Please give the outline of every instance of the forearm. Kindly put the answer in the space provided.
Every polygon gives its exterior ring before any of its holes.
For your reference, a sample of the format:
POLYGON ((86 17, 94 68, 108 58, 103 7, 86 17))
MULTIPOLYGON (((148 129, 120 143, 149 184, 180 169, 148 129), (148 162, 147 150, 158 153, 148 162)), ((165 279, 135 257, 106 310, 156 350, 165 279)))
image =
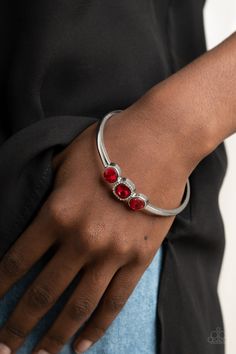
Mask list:
POLYGON ((190 158, 196 159, 196 163, 213 150, 226 138, 231 135, 236 131, 236 34, 234 34, 218 46, 200 57, 190 64, 181 70, 153 88, 145 95, 131 108, 142 112, 142 121, 145 114, 146 127, 150 128, 158 139, 167 139, 170 137, 175 140, 179 147, 184 146, 186 153, 191 154, 190 158))

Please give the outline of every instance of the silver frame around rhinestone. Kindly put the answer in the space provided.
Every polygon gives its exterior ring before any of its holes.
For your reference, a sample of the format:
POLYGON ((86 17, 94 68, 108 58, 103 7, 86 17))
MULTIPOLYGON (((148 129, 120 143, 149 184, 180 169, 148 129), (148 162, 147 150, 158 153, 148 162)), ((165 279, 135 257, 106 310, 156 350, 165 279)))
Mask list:
MULTIPOLYGON (((138 198, 143 200, 144 202, 144 209, 147 205, 148 201, 148 197, 145 195, 141 193, 134 193, 134 195, 130 196, 127 201, 129 206, 130 206, 130 200, 133 198, 138 198)), ((140 210, 143 209, 142 207, 140 210)))
POLYGON ((136 189, 135 185, 130 179, 123 177, 118 177, 118 179, 113 185, 112 189, 113 193, 117 198, 118 199, 122 201, 128 201, 129 198, 135 193, 136 189), (131 194, 126 198, 121 198, 116 194, 115 190, 118 185, 121 185, 119 184, 123 184, 125 185, 131 190, 131 194))
MULTIPOLYGON (((120 178, 122 173, 121 169, 119 165, 113 162, 110 162, 106 167, 105 169, 112 167, 113 168, 116 170, 118 177, 119 178, 120 178)), ((118 182, 116 181, 117 182, 112 182, 114 183, 118 182)))

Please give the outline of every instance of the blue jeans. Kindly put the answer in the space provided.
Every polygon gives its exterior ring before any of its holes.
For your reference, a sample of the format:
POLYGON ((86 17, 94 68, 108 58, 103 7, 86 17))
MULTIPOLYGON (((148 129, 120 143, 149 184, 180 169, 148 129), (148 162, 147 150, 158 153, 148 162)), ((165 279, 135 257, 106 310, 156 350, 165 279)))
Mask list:
MULTIPOLYGON (((156 309, 157 305, 159 280, 162 260, 162 247, 157 253, 149 266, 146 270, 124 307, 108 329, 104 336, 93 345, 86 353, 91 354, 150 354, 157 354, 157 339, 158 328, 157 313, 156 309)), ((0 302, 0 325, 3 324, 28 286, 41 270, 47 260, 48 255, 42 260, 22 279, 10 290, 0 302)), ((18 350, 17 354, 30 354, 33 347, 47 330, 70 295, 76 285, 76 281, 67 290, 52 309, 43 318, 34 329, 27 338, 23 346, 18 350)), ((74 354, 71 344, 73 338, 61 349, 61 354, 74 354)))

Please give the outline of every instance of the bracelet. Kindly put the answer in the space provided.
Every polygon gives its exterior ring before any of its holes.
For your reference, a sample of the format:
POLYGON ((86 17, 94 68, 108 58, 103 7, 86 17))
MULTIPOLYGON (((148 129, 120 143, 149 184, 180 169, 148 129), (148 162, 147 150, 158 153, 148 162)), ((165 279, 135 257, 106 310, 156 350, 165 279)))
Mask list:
POLYGON ((126 202, 131 209, 135 211, 140 210, 144 210, 152 214, 163 216, 174 216, 180 213, 187 205, 189 201, 190 197, 190 183, 188 178, 185 190, 185 196, 184 200, 180 206, 174 209, 163 209, 155 206, 151 204, 147 196, 141 193, 136 192, 136 188, 134 183, 129 179, 122 176, 121 169, 119 165, 111 161, 106 150, 104 142, 104 128, 105 124, 109 118, 118 113, 122 112, 121 110, 117 110, 109 113, 102 118, 98 125, 97 136, 96 143, 97 141, 97 148, 103 165, 105 169, 103 176, 105 181, 113 185, 112 191, 116 198, 121 201, 126 202))

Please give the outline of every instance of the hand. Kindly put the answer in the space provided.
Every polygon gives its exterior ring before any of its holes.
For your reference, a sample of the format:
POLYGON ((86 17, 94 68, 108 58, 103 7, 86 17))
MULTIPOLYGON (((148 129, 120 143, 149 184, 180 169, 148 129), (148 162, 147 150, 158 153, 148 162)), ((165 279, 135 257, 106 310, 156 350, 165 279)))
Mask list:
MULTIPOLYGON (((0 296, 4 295, 8 289, 30 269, 52 245, 57 245, 56 253, 27 290, 0 332, 0 340, 14 352, 21 346, 26 336, 58 299, 74 278, 81 270, 81 276, 76 289, 48 332, 37 345, 35 352, 41 349, 53 354, 57 354, 62 347, 78 330, 84 322, 88 320, 74 345, 77 352, 82 352, 101 337, 122 308, 142 275, 152 260, 173 222, 173 217, 162 218, 142 212, 134 212, 114 198, 107 185, 101 178, 103 168, 97 152, 95 139, 96 123, 89 127, 64 150, 54 158, 55 180, 53 191, 33 221, 0 262, 0 296)), ((129 109, 108 120, 105 130, 105 143, 111 159, 122 167, 124 174, 136 183, 137 189, 150 197, 151 201, 162 207, 171 208, 179 205, 188 175, 178 159, 174 143, 162 140, 160 130, 159 139, 153 136, 153 132, 145 126, 145 120, 141 113, 134 110, 129 109)))

